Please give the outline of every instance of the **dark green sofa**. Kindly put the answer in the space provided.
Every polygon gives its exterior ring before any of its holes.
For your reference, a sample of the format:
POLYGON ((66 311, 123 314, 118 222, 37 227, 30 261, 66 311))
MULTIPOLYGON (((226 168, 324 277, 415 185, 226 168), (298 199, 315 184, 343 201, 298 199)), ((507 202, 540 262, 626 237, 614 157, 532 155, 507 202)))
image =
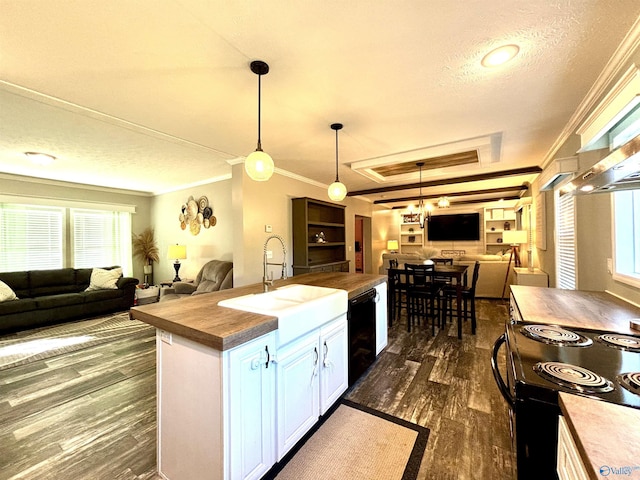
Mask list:
MULTIPOLYGON (((8 285, 19 299, 0 302, 0 334, 111 313, 128 310, 133 304, 138 279, 127 277, 120 277, 117 282, 117 289, 111 289, 84 291, 89 286, 93 268, 78 269, 65 268, 52 270, 37 270, 18 272, 0 272, 0 280, 8 285)), ((106 267, 107 270, 117 267, 106 267)))

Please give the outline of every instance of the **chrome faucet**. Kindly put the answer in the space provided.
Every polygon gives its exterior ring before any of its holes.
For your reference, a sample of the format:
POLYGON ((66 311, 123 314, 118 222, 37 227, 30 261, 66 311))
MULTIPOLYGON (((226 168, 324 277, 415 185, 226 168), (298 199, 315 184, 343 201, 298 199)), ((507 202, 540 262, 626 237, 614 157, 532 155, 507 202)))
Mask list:
POLYGON ((273 273, 272 271, 271 276, 269 279, 267 269, 268 265, 278 265, 282 266, 281 279, 287 279, 286 266, 286 249, 284 241, 282 237, 278 235, 270 235, 266 240, 264 244, 263 251, 263 271, 264 269, 263 278, 263 282, 264 292, 268 292, 270 286, 273 286, 273 273), (282 263, 268 262, 267 255, 267 245, 271 239, 275 239, 279 240, 282 246, 283 258, 282 263))

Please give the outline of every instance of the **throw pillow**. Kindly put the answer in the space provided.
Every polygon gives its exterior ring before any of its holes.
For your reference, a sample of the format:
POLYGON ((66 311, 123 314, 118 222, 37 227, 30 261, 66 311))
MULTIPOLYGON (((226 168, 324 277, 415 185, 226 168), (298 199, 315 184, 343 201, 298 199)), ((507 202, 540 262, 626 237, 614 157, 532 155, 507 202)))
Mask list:
POLYGON ((15 293, 8 285, 1 281, 0 282, 0 302, 2 302, 12 300, 17 300, 18 298, 15 294, 15 293))
POLYGON ((89 287, 85 291, 99 290, 104 289, 117 289, 117 281, 122 275, 122 268, 118 267, 110 270, 95 268, 92 271, 89 287))

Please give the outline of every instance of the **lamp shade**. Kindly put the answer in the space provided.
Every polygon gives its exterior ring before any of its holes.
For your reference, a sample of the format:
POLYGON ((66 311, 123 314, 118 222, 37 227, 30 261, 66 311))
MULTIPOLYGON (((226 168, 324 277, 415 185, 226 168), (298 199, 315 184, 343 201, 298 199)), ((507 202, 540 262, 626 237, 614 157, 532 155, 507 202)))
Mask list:
POLYGON ((399 247, 398 242, 398 240, 388 240, 387 243, 387 250, 392 251, 397 251, 399 247))
POLYGON ((346 196, 347 190, 345 185, 338 181, 333 183, 329 186, 328 193, 329 198, 334 201, 339 201, 343 200, 346 196))
POLYGON ((247 156, 244 163, 245 165, 245 170, 250 178, 255 181, 266 181, 270 179, 274 171, 274 163, 272 159, 268 154, 261 150, 256 150, 247 156))
POLYGON ((527 243, 527 231, 523 230, 507 230, 503 232, 503 240, 505 244, 517 245, 527 243))
POLYGON ((181 245, 175 244, 177 245, 170 245, 168 251, 168 258, 178 260, 187 258, 186 253, 186 247, 185 245, 181 245))

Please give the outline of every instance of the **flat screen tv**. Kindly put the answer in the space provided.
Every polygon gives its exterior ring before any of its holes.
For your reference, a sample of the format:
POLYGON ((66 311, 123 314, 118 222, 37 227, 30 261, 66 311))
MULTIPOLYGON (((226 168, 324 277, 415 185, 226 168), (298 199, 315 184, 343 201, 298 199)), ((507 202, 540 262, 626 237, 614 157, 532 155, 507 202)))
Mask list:
POLYGON ((480 240, 480 213, 470 213, 468 214, 458 214, 432 215, 431 219, 428 223, 427 229, 428 241, 475 241, 480 240))

